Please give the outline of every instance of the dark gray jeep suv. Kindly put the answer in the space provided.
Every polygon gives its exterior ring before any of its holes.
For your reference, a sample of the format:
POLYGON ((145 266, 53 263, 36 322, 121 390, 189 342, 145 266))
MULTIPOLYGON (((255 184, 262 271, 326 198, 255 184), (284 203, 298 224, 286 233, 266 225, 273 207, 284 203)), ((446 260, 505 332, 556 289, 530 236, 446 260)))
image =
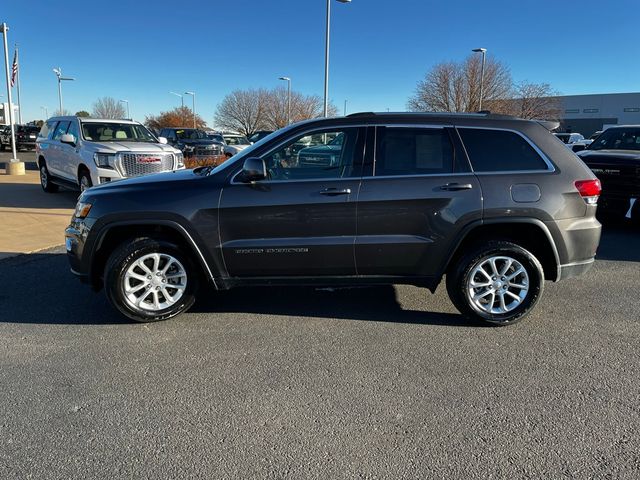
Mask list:
POLYGON ((104 286, 109 299, 121 313, 138 322, 171 318, 192 306, 198 289, 209 282, 216 290, 248 285, 328 285, 413 284, 435 290, 445 273, 449 297, 465 316, 501 325, 514 323, 530 312, 542 294, 544 280, 558 281, 588 271, 594 260, 602 228, 594 216, 601 185, 591 171, 540 123, 489 114, 362 114, 301 122, 271 134, 220 165, 119 181, 85 190, 66 233, 66 247, 73 272, 97 289, 104 286), (300 161, 305 149, 294 148, 302 143, 322 153, 323 162, 300 161))

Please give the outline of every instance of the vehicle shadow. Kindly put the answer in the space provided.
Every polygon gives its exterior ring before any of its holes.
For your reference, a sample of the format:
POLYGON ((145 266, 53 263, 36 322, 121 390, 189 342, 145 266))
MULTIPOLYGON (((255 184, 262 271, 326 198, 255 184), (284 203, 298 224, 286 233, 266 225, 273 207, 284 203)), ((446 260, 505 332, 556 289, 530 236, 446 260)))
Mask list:
POLYGON ((0 183, 0 208, 42 209, 74 209, 79 193, 71 190, 61 189, 57 193, 51 194, 44 192, 39 184, 31 183, 0 183))
POLYGON ((640 227, 627 221, 605 218, 598 218, 603 224, 601 240, 597 251, 596 260, 625 261, 640 262, 640 227))
MULTIPOLYGON (((486 327, 479 322, 473 322, 458 314, 404 309, 397 300, 395 287, 383 286, 332 288, 294 287, 246 287, 215 293, 211 295, 202 295, 191 311, 202 313, 244 313, 353 320, 414 324, 472 327, 486 327)), ((430 294, 425 288, 424 293, 426 303, 430 294)))

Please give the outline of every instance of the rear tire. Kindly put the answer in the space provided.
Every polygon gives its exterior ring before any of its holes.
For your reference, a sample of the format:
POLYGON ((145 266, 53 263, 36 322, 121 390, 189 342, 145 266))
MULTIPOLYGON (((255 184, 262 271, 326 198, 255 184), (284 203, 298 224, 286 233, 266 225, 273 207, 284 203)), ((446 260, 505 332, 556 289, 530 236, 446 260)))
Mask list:
POLYGON ((137 322, 151 322, 165 320, 176 316, 190 308, 195 300, 198 284, 198 272, 190 260, 177 245, 167 241, 150 238, 140 238, 124 243, 114 251, 107 262, 105 269, 105 289, 107 297, 111 304, 124 315, 137 322))
POLYGON ((541 264, 533 254, 516 244, 506 241, 489 241, 472 247, 469 252, 460 258, 447 274, 446 283, 450 298, 459 311, 468 318, 500 326, 513 324, 523 319, 532 310, 542 294, 544 283, 544 273, 541 264))
POLYGON ((40 180, 41 186, 44 191, 48 193, 54 193, 59 190, 59 186, 51 182, 51 178, 46 165, 46 161, 42 160, 39 167, 40 173, 40 180))

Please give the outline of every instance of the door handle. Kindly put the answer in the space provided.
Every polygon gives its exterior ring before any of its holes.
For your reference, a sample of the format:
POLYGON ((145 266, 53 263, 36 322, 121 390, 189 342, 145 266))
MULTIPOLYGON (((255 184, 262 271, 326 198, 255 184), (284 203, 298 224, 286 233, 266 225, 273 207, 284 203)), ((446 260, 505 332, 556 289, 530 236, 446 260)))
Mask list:
POLYGON ((450 191, 469 190, 473 188, 472 184, 449 183, 438 187, 442 190, 450 191))
POLYGON ((334 188, 328 188, 321 190, 319 193, 322 195, 332 196, 343 195, 350 195, 351 193, 351 189, 349 188, 340 189, 334 188))

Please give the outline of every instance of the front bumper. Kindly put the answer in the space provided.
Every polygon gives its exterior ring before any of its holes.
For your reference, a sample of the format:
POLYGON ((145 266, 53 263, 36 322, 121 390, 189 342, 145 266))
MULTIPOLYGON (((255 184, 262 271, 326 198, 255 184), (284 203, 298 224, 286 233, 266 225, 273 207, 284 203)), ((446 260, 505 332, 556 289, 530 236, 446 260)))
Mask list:
POLYGON ((65 247, 71 272, 76 276, 84 283, 90 283, 89 264, 83 256, 85 245, 89 230, 88 225, 84 222, 73 217, 70 224, 65 230, 65 247))

